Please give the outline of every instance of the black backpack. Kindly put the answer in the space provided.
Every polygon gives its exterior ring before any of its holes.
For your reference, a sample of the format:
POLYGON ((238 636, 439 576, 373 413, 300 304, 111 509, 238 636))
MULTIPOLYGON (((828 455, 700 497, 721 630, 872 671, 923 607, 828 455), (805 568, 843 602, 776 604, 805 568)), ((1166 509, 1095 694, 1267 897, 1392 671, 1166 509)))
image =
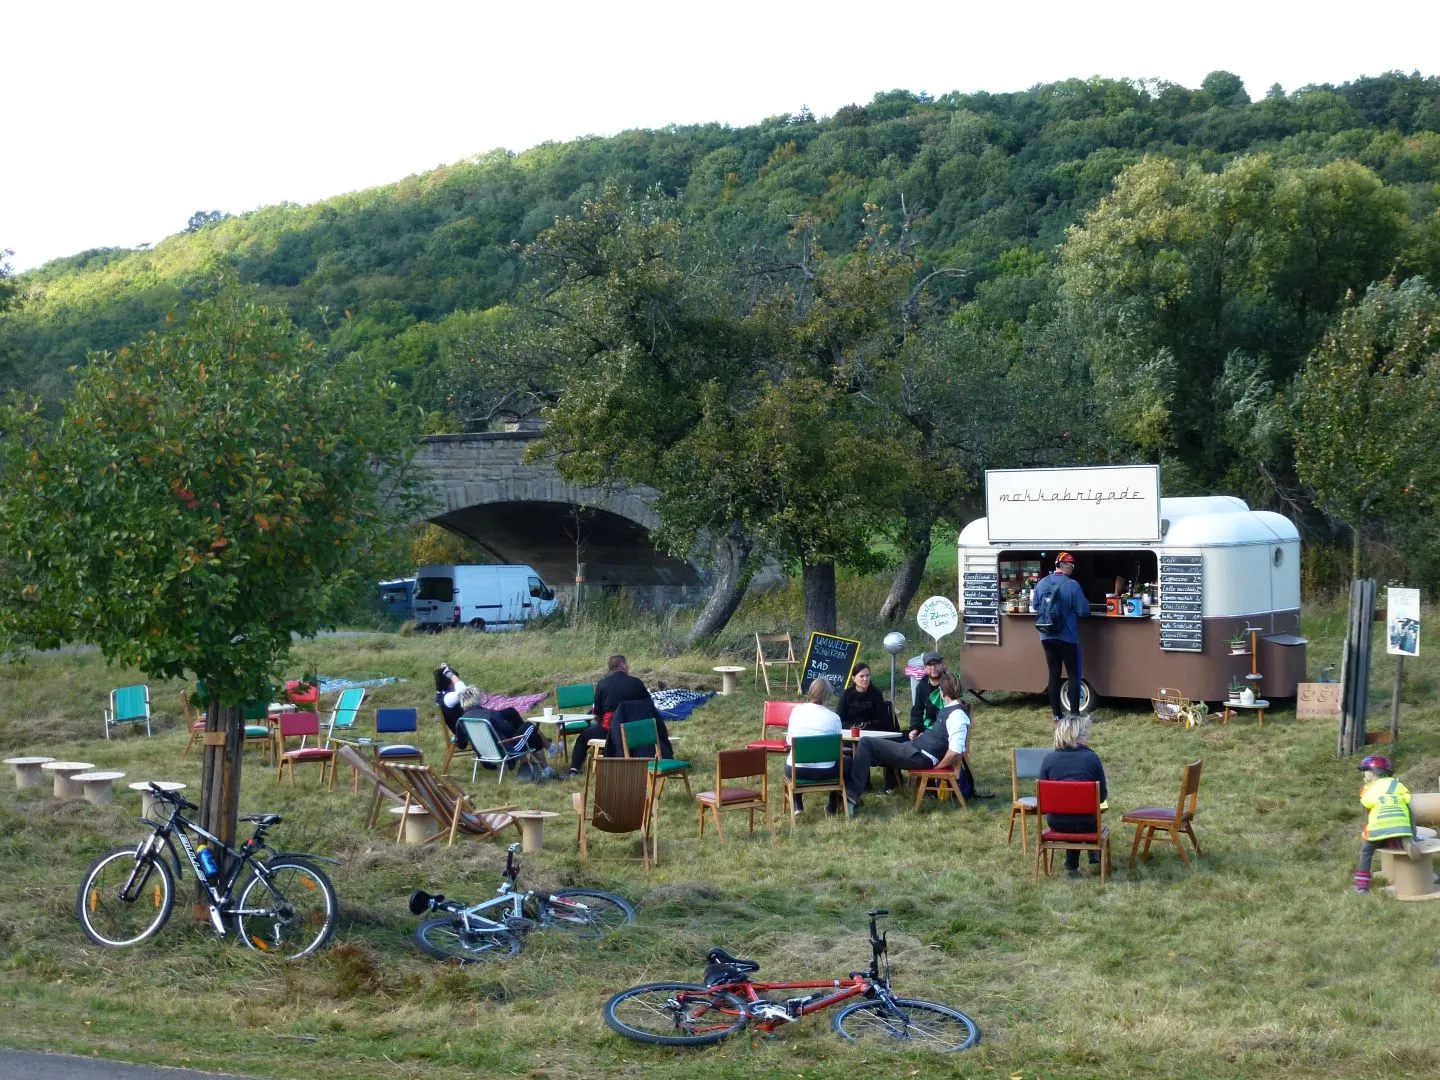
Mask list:
POLYGON ((1043 589, 1037 585, 1033 604, 1035 608, 1035 627, 1038 632, 1045 633, 1053 632, 1060 628, 1055 606, 1059 588, 1043 589))

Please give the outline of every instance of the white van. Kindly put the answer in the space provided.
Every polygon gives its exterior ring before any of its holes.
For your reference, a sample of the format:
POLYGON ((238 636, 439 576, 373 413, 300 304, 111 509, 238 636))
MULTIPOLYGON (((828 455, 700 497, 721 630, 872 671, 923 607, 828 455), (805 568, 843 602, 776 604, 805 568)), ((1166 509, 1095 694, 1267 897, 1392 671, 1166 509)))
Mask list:
POLYGON ((464 626, 475 630, 517 628, 530 619, 552 613, 557 605, 554 592, 531 566, 525 565, 430 565, 417 568, 412 612, 417 628, 436 631, 449 627, 464 626))

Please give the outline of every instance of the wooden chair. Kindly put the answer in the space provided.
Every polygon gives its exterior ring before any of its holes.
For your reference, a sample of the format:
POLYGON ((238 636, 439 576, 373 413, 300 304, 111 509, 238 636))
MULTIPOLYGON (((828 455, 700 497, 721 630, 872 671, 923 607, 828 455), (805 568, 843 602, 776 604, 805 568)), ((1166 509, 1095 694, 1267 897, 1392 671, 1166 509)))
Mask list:
POLYGON ((672 777, 681 778, 689 798, 694 797, 688 781, 691 765, 687 760, 662 758, 655 719, 648 717, 620 724, 621 746, 625 757, 647 758, 654 788, 654 798, 657 802, 662 793, 665 781, 672 777))
POLYGON ((792 830, 798 815, 794 800, 797 795, 839 792, 848 819, 851 815, 851 805, 845 791, 841 734, 814 735, 795 738, 790 745, 792 757, 792 772, 807 765, 833 761, 838 764, 834 779, 805 779, 787 775, 784 780, 784 796, 789 811, 792 830))
POLYGON ((398 806, 405 802, 402 792, 386 782, 366 758, 353 745, 341 744, 336 751, 337 762, 342 761, 350 765, 358 783, 361 778, 373 786, 372 797, 364 826, 367 830, 376 827, 381 801, 386 800, 398 806))
MULTIPOLYGON (((769 667, 779 667, 783 669, 784 679, 783 689, 788 691, 791 670, 800 666, 800 661, 796 658, 790 633, 782 632, 763 634, 756 632, 755 636, 756 648, 755 662, 756 672, 756 685, 763 678, 767 696, 772 692, 768 674, 769 667), (767 656, 767 646, 776 654, 780 653, 778 646, 783 646, 783 655, 767 656)), ((796 671, 797 689, 801 673, 796 671)))
POLYGON ((773 824, 768 806, 768 755, 763 749, 740 749, 718 752, 714 790, 700 792, 693 795, 699 806, 699 834, 703 841, 706 810, 711 811, 716 833, 723 845, 724 839, 720 818, 721 811, 746 810, 749 814, 749 830, 752 835, 755 827, 755 811, 759 809, 764 811, 767 828, 773 831, 773 824), (752 780, 759 777, 758 790, 751 787, 728 787, 725 782, 733 780, 752 780))
POLYGON ((646 870, 658 862, 658 840, 654 826, 654 804, 650 781, 649 759, 640 758, 607 758, 600 755, 604 744, 595 739, 587 763, 583 790, 575 807, 579 815, 578 842, 582 860, 588 858, 588 837, 590 828, 615 834, 640 833, 642 864, 646 870))
MULTIPOLYGON (((419 806, 428 812, 447 837, 447 846, 453 846, 456 835, 460 833, 482 839, 493 837, 507 827, 513 826, 519 833, 519 823, 507 812, 516 808, 512 805, 481 809, 475 808, 473 800, 450 778, 438 775, 425 765, 378 763, 380 775, 390 778, 394 787, 403 792, 405 812, 401 813, 395 842, 401 842, 410 807, 419 806)), ((439 839, 438 833, 424 842, 429 843, 439 839)))
POLYGON ((263 763, 269 764, 274 752, 274 729, 270 722, 269 701, 253 701, 241 704, 242 721, 244 725, 244 736, 242 744, 256 743, 260 745, 263 763))
POLYGON ((1203 758, 1186 765, 1183 772, 1180 795, 1175 807, 1145 807, 1130 811, 1122 817, 1122 823, 1135 825, 1136 829, 1127 869, 1133 870, 1143 834, 1144 846, 1141 857, 1149 859, 1152 840, 1157 832, 1166 832, 1178 852, 1184 866, 1190 869, 1190 862, 1180 840, 1181 832, 1189 837, 1197 857, 1202 853, 1192 826, 1198 802, 1198 792, 1203 758))
MULTIPOLYGON (((375 713, 375 728, 377 736, 407 734, 418 734, 418 709, 411 708, 376 708, 375 713)), ((384 761, 412 760, 423 761, 424 751, 412 743, 394 743, 379 747, 375 754, 377 758, 384 761)))
POLYGON ((104 737, 109 740, 111 728, 126 723, 144 723, 147 736, 151 735, 151 705, 148 684, 137 684, 130 686, 113 689, 109 696, 109 704, 103 709, 104 737))
POLYGON ((1103 824, 1098 781, 1055 781, 1037 780, 1037 814, 1043 816, 1053 814, 1094 817, 1095 830, 1068 834, 1050 829, 1041 822, 1033 877, 1039 878, 1042 867, 1049 875, 1055 850, 1095 851, 1100 853, 1100 880, 1104 886, 1111 864, 1109 830, 1103 824))
POLYGON ((915 793, 914 800, 914 810, 919 810, 927 793, 934 791, 938 800, 943 801, 952 795, 959 803, 962 809, 968 809, 968 805, 962 793, 959 781, 961 767, 968 767, 968 759, 966 753, 961 753, 953 765, 945 768, 914 769, 906 770, 914 782, 915 793))
POLYGON ((288 765, 292 786, 295 782, 294 768, 297 763, 320 762, 322 769, 321 780, 325 782, 325 770, 329 767, 329 779, 328 790, 333 790, 335 752, 330 748, 317 746, 305 747, 302 740, 313 736, 318 739, 320 728, 319 715, 314 712, 281 713, 279 720, 279 733, 277 737, 277 783, 281 781, 288 765), (284 750, 286 739, 299 736, 303 743, 299 749, 288 751, 284 750))
POLYGON ((788 753, 789 747, 785 737, 788 727, 790 714, 799 702, 764 701, 761 737, 747 745, 746 749, 764 750, 770 753, 788 753))
POLYGON ((1016 748, 1012 750, 1012 800, 1006 844, 1012 842, 1017 818, 1019 822, 1022 840, 1022 853, 1028 851, 1026 819, 1037 815, 1037 800, 1035 795, 1020 796, 1018 783, 1022 780, 1038 780, 1041 766, 1046 755, 1050 752, 1048 748, 1016 748))
POLYGON ((182 751, 182 758, 188 756, 191 746, 200 741, 205 730, 206 720, 198 716, 192 703, 189 689, 182 688, 179 693, 182 704, 182 712, 189 735, 182 751))
POLYGON ((568 760, 568 737, 581 735, 591 724, 586 720, 576 720, 564 721, 562 716, 566 713, 592 714, 594 706, 594 686, 589 683, 576 683, 557 687, 555 691, 557 712, 561 714, 562 722, 556 725, 556 739, 561 760, 568 760))

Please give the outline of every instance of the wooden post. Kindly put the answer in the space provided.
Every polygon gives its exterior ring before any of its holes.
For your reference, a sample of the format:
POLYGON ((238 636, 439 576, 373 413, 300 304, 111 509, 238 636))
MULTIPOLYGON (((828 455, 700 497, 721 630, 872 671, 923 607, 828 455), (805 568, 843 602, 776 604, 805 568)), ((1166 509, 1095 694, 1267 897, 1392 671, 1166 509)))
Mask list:
POLYGON ((1394 685, 1393 689, 1390 725, 1390 741, 1392 754, 1397 750, 1399 729, 1398 721, 1403 680, 1403 665, 1405 657, 1397 654, 1394 685))

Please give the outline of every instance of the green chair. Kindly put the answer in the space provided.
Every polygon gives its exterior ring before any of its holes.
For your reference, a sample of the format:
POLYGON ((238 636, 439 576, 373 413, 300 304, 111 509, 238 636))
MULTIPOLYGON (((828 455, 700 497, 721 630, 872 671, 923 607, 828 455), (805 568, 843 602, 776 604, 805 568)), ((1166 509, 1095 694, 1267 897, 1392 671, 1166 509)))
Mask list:
POLYGON ((109 740, 111 727, 126 723, 144 723, 148 737, 151 733, 151 719, 150 698, 148 685, 140 684, 112 690, 109 697, 109 704, 103 713, 105 738, 109 740))
POLYGON ((625 757, 652 758, 649 768, 654 787, 653 798, 657 803, 667 779, 677 777, 681 779, 690 798, 694 798, 688 780, 691 762, 678 759, 668 759, 660 757, 656 722, 652 717, 621 724, 620 730, 622 747, 625 757))
POLYGON ((841 734, 803 736, 794 738, 791 744, 792 760, 791 775, 784 776, 784 795, 789 809, 792 828, 798 813, 795 808, 795 796, 809 793, 839 792, 847 818, 851 815, 850 801, 845 797, 844 768, 839 766, 842 762, 841 734), (793 774, 798 767, 833 762, 837 764, 837 773, 834 779, 797 779, 793 774))
POLYGON ((350 729, 356 725, 358 713, 366 692, 364 688, 356 687, 343 690, 336 702, 327 730, 326 741, 327 747, 337 729, 350 729))
POLYGON ((269 702, 265 701, 244 702, 241 707, 244 726, 244 743, 257 742, 261 744, 263 759, 267 764, 274 747, 274 731, 268 721, 269 715, 269 702))
POLYGON ((562 719, 556 730, 559 753, 562 759, 568 759, 567 736, 580 735, 590 726, 591 721, 587 719, 563 720, 564 714, 569 713, 593 714, 594 702, 594 686, 589 683, 577 683, 557 687, 555 693, 557 710, 561 715, 562 719))

